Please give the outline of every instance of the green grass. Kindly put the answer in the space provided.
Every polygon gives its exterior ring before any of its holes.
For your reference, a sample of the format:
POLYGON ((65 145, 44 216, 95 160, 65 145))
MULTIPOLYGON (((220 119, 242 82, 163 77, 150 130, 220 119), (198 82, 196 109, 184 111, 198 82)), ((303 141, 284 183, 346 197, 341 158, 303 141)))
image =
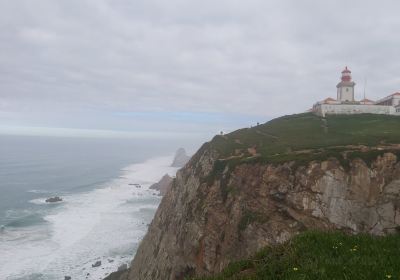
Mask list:
POLYGON ((400 234, 383 237, 375 237, 365 234, 352 236, 337 232, 305 232, 295 237, 285 244, 265 248, 250 259, 232 263, 221 273, 213 277, 197 278, 195 280, 222 280, 226 279, 245 280, 273 279, 292 280, 316 280, 349 279, 353 280, 400 279, 400 234))
POLYGON ((313 160, 323 160, 334 156, 340 161, 344 160, 341 154, 344 150, 341 146, 354 145, 363 145, 370 147, 380 144, 400 144, 400 117, 395 116, 364 114, 358 115, 345 115, 329 116, 324 119, 309 113, 281 117, 252 128, 241 129, 223 136, 217 136, 208 144, 219 153, 221 159, 235 160, 235 164, 258 162, 280 163, 293 160, 303 164, 313 160), (251 147, 256 147, 258 157, 252 157, 246 150, 251 147), (233 156, 238 155, 235 151, 239 151, 243 154, 239 161, 239 158, 228 159, 233 156), (299 154, 295 151, 303 151, 310 149, 310 153, 299 154))
POLYGON ((325 122, 322 118, 309 113, 305 113, 278 118, 259 126, 238 130, 223 137, 217 136, 213 139, 212 144, 221 154, 226 156, 231 155, 234 149, 238 149, 256 146, 261 155, 265 157, 286 152, 307 149, 328 148, 326 147, 349 145, 364 145, 369 146, 376 145, 382 142, 391 143, 400 143, 400 117, 394 116, 365 114, 357 115, 346 115, 328 116, 325 122), (324 127, 328 127, 326 131, 324 127))

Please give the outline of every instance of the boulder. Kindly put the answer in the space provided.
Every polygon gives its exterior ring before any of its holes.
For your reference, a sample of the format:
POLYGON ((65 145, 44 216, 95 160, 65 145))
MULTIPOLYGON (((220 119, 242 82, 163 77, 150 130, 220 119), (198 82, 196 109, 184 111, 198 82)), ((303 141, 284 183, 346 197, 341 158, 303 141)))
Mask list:
POLYGON ((119 272, 124 271, 128 269, 128 265, 127 264, 123 264, 119 266, 117 271, 119 272))
POLYGON ((102 262, 101 264, 101 261, 96 261, 93 265, 92 263, 92 267, 97 267, 101 266, 102 262))
POLYGON ((52 197, 45 200, 46 203, 50 203, 61 202, 62 200, 63 199, 57 196, 53 197, 52 197))

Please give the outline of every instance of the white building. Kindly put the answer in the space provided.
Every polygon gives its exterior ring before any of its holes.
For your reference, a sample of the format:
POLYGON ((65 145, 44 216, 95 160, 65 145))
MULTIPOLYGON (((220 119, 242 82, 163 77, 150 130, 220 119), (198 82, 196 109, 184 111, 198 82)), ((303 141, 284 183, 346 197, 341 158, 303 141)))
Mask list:
POLYGON ((400 93, 396 93, 391 95, 376 102, 365 98, 360 101, 356 101, 354 91, 355 84, 352 80, 351 71, 346 67, 342 72, 341 80, 337 85, 337 99, 328 98, 313 105, 312 112, 320 116, 325 117, 326 115, 345 114, 362 114, 366 113, 373 114, 400 115, 400 93))
POLYGON ((397 107, 400 106, 400 93, 398 92, 395 93, 390 95, 382 99, 378 100, 375 104, 380 105, 393 106, 397 107))
POLYGON ((337 100, 341 102, 353 102, 355 101, 354 96, 354 89, 355 83, 352 81, 351 72, 346 66, 344 70, 342 72, 341 82, 338 83, 336 87, 337 87, 337 100))

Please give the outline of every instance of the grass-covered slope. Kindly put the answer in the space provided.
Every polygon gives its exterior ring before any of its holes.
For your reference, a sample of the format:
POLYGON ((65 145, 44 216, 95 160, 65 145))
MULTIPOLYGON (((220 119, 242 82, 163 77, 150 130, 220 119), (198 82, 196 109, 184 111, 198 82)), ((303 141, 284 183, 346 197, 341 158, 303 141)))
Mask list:
MULTIPOLYGON (((290 160, 308 160, 325 158, 338 155, 342 152, 349 149, 348 145, 374 147, 378 145, 395 144, 400 143, 400 117, 395 116, 364 114, 358 115, 339 115, 322 118, 309 113, 305 113, 278 118, 264 124, 250 128, 242 129, 226 135, 215 137, 210 144, 218 151, 222 158, 239 160, 244 161, 259 160, 271 162, 282 162, 290 160)), ((358 152, 358 148, 353 151, 358 152)))
POLYGON ((266 248, 251 259, 233 263, 226 268, 222 273, 213 277, 200 278, 196 280, 221 280, 226 279, 245 280, 271 280, 275 279, 286 280, 320 280, 347 279, 351 280, 400 279, 400 234, 383 237, 374 237, 367 235, 361 235, 351 236, 341 233, 306 232, 297 236, 287 243, 266 248))

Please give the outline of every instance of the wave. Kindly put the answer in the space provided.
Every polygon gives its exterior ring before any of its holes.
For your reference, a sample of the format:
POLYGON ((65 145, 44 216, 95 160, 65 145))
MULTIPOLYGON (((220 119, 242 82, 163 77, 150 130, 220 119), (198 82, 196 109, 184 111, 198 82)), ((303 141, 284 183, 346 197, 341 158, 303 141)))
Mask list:
POLYGON ((26 227, 40 224, 46 222, 41 213, 32 213, 24 216, 22 216, 9 222, 4 225, 4 228, 15 227, 13 228, 22 227, 26 227))
POLYGON ((97 185, 90 191, 63 195, 63 202, 49 207, 42 198, 30 201, 43 209, 41 218, 44 222, 28 228, 22 226, 19 230, 8 230, 7 226, 4 234, 0 234, 0 264, 0 279, 30 279, 29 275, 48 280, 61 279, 66 275, 72 276, 72 279, 101 279, 105 274, 116 270, 120 264, 129 262, 141 239, 143 237, 161 199, 149 187, 167 173, 174 177, 177 169, 169 167, 173 156, 151 159, 143 163, 130 165, 122 169, 118 177, 107 182, 97 185), (97 260, 102 261, 102 266, 96 269, 91 266, 97 260), (141 188, 137 188, 131 184, 140 184, 141 188), (13 239, 13 235, 20 237, 13 239))
POLYGON ((44 194, 49 193, 51 192, 47 190, 33 189, 31 190, 29 190, 26 192, 38 194, 44 194))

